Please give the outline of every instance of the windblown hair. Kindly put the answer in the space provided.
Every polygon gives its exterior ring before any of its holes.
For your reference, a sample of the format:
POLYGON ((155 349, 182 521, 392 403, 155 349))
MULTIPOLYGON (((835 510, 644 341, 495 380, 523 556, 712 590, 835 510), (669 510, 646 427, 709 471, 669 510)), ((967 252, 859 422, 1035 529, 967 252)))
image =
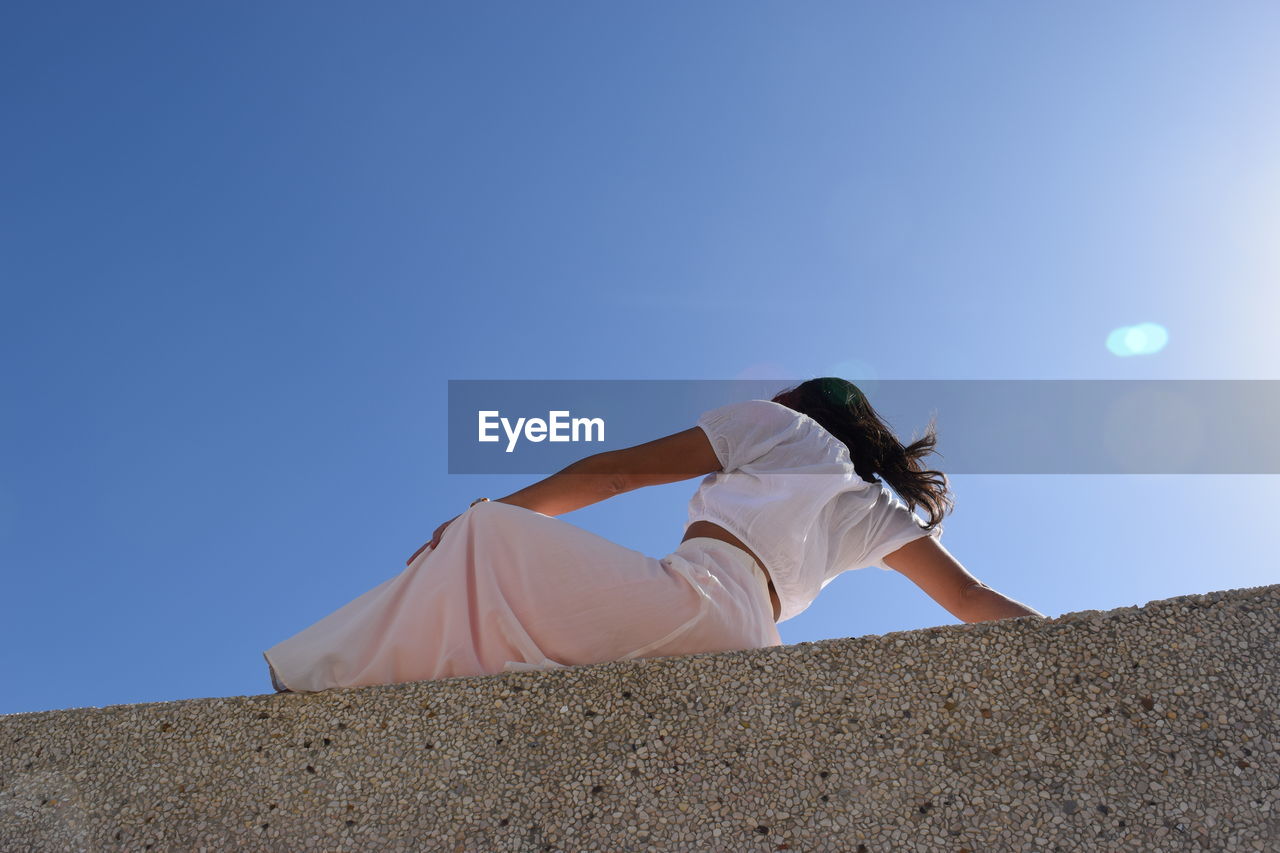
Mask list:
POLYGON ((822 377, 808 380, 774 395, 773 401, 809 416, 846 445, 856 471, 861 478, 870 482, 879 482, 877 474, 914 510, 918 505, 927 510, 929 516, 928 529, 935 527, 954 506, 946 475, 940 471, 925 469, 919 460, 933 451, 937 439, 934 421, 930 421, 923 437, 905 446, 871 406, 860 389, 849 381, 836 377, 822 377))

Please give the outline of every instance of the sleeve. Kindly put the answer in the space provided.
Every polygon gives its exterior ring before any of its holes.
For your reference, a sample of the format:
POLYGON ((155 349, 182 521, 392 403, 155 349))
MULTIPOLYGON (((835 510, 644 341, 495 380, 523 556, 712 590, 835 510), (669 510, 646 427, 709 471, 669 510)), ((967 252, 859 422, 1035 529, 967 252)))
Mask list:
POLYGON ((696 425, 704 430, 725 472, 732 471, 758 459, 780 444, 801 434, 803 427, 799 414, 778 403, 765 400, 750 400, 731 404, 704 412, 698 419, 696 425))
POLYGON ((854 519, 838 536, 839 547, 836 562, 846 570, 873 566, 888 571, 893 571, 884 561, 885 556, 913 540, 927 536, 939 538, 944 530, 941 524, 927 530, 925 524, 887 484, 881 483, 878 489, 848 499, 852 507, 848 517, 854 519))
POLYGON ((865 562, 866 565, 873 566, 886 571, 894 570, 884 562, 885 556, 914 540, 928 536, 938 540, 943 531, 941 523, 930 529, 925 528, 925 522, 919 519, 900 498, 892 494, 892 501, 886 504, 886 512, 879 513, 872 538, 873 544, 865 562))

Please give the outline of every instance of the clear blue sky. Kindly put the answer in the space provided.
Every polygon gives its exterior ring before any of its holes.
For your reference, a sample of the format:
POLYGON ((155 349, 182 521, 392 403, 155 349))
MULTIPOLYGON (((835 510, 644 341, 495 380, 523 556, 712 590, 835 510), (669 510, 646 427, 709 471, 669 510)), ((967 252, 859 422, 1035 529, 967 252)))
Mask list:
MULTIPOLYGON (((403 569, 405 558, 474 496, 507 494, 529 479, 447 475, 443 413, 447 379, 808 377, 836 373, 855 378, 1277 378, 1280 253, 1280 6, 1270 2, 1192 3, 1124 3, 252 3, 6 3, 0 13, 0 287, 0 564, 0 713, 271 692, 261 652, 403 569), (1117 358, 1104 345, 1113 327, 1150 320, 1169 329, 1169 344, 1154 356, 1117 358)), ((956 476, 944 544, 984 581, 1050 615, 1277 581, 1272 524, 1280 489, 1270 476, 956 476)), ((804 614, 779 626, 786 643, 955 623, 903 577, 872 569, 845 573, 804 614)), ((695 481, 635 492, 564 518, 658 557, 675 549, 695 481)))

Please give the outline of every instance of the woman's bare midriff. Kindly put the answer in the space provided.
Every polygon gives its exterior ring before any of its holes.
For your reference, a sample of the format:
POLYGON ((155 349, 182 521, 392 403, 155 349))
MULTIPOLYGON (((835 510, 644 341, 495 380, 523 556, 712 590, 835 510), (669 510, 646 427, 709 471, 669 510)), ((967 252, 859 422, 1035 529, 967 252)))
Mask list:
POLYGON ((726 529, 712 522, 704 520, 698 520, 689 525, 681 542, 696 537, 705 537, 717 539, 737 547, 751 556, 769 579, 769 591, 772 604, 775 623, 777 622, 781 611, 780 601, 772 580, 763 564, 749 548, 726 529))

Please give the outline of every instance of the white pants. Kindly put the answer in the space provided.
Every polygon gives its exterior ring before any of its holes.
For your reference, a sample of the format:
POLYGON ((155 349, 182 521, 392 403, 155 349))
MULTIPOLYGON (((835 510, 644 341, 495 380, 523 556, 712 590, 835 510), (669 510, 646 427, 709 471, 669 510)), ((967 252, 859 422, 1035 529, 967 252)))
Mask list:
POLYGON ((545 669, 627 659, 693 654, 780 645, 765 574, 747 552, 719 540, 700 537, 687 540, 661 560, 625 547, 562 520, 513 505, 490 501, 476 504, 450 523, 437 548, 427 548, 403 571, 264 653, 274 682, 296 692, 490 674, 506 670, 545 669))

